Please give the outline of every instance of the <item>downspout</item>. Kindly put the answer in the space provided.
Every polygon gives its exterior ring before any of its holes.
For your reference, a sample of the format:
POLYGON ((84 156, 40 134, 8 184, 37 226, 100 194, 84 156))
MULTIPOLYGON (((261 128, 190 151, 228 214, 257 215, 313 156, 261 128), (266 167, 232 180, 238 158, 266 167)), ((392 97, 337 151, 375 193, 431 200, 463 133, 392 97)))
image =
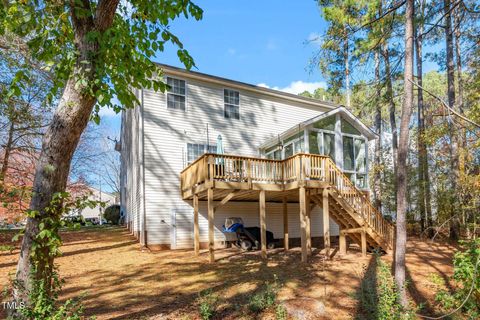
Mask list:
POLYGON ((142 136, 141 144, 142 152, 141 170, 142 174, 142 186, 141 184, 142 190, 143 212, 143 219, 142 223, 143 235, 143 246, 148 247, 147 235, 146 222, 147 215, 146 214, 145 188, 145 150, 144 145, 145 147, 144 124, 144 92, 142 88, 141 93, 141 114, 142 136))

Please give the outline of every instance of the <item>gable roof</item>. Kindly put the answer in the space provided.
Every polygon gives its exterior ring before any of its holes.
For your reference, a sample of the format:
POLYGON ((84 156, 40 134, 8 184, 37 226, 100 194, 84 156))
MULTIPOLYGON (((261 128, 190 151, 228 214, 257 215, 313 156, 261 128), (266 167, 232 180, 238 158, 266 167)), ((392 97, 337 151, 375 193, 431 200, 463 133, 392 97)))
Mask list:
POLYGON ((185 69, 176 67, 169 65, 157 63, 164 72, 170 75, 199 80, 245 91, 252 92, 289 101, 299 103, 313 107, 320 111, 325 112, 339 107, 339 105, 332 102, 319 100, 285 92, 269 88, 220 77, 199 72, 193 71, 189 71, 185 69))
MULTIPOLYGON (((356 129, 364 136, 369 140, 376 139, 378 135, 364 124, 344 106, 339 106, 339 107, 309 119, 298 124, 283 132, 279 136, 281 140, 287 138, 308 126, 318 121, 328 117, 336 114, 340 114, 345 119, 356 129)), ((272 137, 260 145, 259 148, 262 149, 270 147, 278 143, 278 137, 272 137)))

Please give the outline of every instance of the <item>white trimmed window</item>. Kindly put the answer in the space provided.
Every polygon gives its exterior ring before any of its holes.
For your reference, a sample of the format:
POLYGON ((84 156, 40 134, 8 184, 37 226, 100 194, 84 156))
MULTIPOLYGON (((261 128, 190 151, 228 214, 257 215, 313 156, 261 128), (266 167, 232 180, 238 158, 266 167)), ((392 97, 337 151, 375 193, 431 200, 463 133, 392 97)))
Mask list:
POLYGON ((217 149, 216 145, 211 145, 207 146, 206 144, 200 144, 188 143, 187 146, 187 165, 191 164, 193 162, 198 158, 204 154, 207 153, 216 153, 217 149))
POLYGON ((225 118, 236 119, 240 119, 240 110, 239 92, 237 91, 232 90, 228 89, 224 89, 224 116, 225 118))
POLYGON ((184 80, 177 79, 169 77, 167 77, 167 83, 168 87, 167 96, 167 109, 176 109, 186 111, 186 84, 184 80))

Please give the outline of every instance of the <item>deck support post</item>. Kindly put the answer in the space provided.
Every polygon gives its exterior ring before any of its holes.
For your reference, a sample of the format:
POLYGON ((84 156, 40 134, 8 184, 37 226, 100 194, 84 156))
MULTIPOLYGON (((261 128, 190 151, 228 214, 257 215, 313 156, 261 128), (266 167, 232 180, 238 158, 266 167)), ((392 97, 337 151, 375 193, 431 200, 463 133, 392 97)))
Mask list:
POLYGON ((361 232, 361 244, 362 256, 364 256, 364 258, 367 254, 367 249, 366 232, 364 228, 361 232))
POLYGON ((263 259, 267 259, 267 250, 266 223, 266 215, 265 196, 265 192, 266 191, 262 190, 259 193, 259 208, 261 236, 261 255, 263 259))
POLYGON ((195 256, 199 255, 200 246, 199 233, 199 220, 198 195, 194 194, 193 198, 194 214, 194 248, 195 256))
POLYGON ((307 190, 306 193, 306 236, 307 252, 308 256, 311 256, 312 252, 311 230, 311 214, 310 195, 310 191, 307 190))
POLYGON ((328 259, 330 255, 330 234, 329 213, 329 206, 328 189, 324 187, 322 195, 323 209, 323 223, 324 239, 325 255, 328 259))
POLYGON ((283 221, 284 241, 284 250, 287 251, 289 250, 289 240, 288 221, 288 207, 287 198, 285 195, 282 200, 283 200, 283 221))
POLYGON ((301 234, 301 252, 302 252, 301 256, 302 262, 306 263, 307 261, 307 255, 306 230, 306 191, 304 186, 300 186, 302 187, 299 187, 299 206, 301 234))
POLYGON ((342 231, 344 230, 340 230, 339 237, 339 251, 341 255, 346 255, 347 251, 346 242, 346 236, 345 232, 342 231))
POLYGON ((208 222, 209 254, 209 260, 211 264, 215 261, 214 252, 214 213, 213 192, 213 188, 209 188, 207 192, 208 208, 208 222))

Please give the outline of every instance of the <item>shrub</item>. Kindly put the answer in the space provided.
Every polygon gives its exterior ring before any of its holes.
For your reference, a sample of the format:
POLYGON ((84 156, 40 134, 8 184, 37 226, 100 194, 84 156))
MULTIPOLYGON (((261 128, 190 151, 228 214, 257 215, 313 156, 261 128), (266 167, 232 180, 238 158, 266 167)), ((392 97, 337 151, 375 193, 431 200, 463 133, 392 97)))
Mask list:
POLYGON ((285 307, 283 305, 279 304, 278 304, 275 310, 275 316, 276 320, 286 320, 287 318, 287 311, 285 307))
POLYGON ((120 217, 120 206, 118 205, 111 205, 105 209, 103 216, 109 223, 117 225, 119 221, 120 217))
POLYGON ((209 320, 214 314, 215 313, 218 301, 218 296, 213 294, 211 288, 200 293, 198 298, 199 308, 199 312, 203 320, 209 320))
POLYGON ((10 253, 11 253, 15 250, 15 246, 11 245, 0 245, 0 252, 7 251, 10 253))
POLYGON ((458 309, 469 319, 476 319, 480 318, 480 239, 468 241, 460 241, 461 249, 455 253, 453 261, 454 269, 454 273, 452 277, 455 283, 456 291, 451 293, 446 290, 441 290, 436 294, 436 299, 442 306, 446 310, 452 312, 458 309))
POLYGON ((380 255, 376 253, 374 264, 365 272, 364 280, 362 281, 358 298, 368 319, 403 319, 401 312, 401 307, 398 301, 398 296, 394 279, 391 274, 389 266, 385 262, 381 260, 380 255))
POLYGON ((249 305, 249 309, 254 312, 260 312, 274 305, 276 300, 278 289, 277 277, 275 276, 273 283, 266 282, 264 288, 260 291, 253 295, 250 299, 249 305))

